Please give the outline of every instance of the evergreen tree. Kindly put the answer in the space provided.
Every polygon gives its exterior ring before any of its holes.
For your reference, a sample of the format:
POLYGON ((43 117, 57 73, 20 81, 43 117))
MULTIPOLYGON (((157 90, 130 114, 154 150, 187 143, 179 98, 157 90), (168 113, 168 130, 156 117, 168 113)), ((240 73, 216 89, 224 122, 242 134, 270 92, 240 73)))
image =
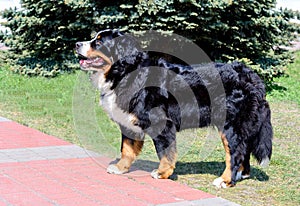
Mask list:
POLYGON ((299 17, 299 12, 293 12, 290 10, 278 10, 275 8, 276 4, 276 0, 203 0, 199 1, 193 0, 143 0, 136 4, 131 1, 125 3, 121 3, 118 8, 114 9, 113 16, 123 16, 123 18, 117 19, 103 19, 102 16, 94 18, 103 20, 101 22, 110 25, 125 25, 121 22, 126 18, 126 29, 131 32, 150 29, 179 34, 192 40, 196 43, 209 55, 212 60, 224 62, 238 60, 250 65, 264 78, 266 82, 271 82, 274 77, 282 75, 284 66, 292 61, 292 55, 280 46, 289 46, 291 41, 295 39, 300 30, 299 25, 289 23, 291 18, 299 17))
POLYGON ((12 9, 4 12, 3 16, 8 19, 7 25, 12 31, 12 35, 6 36, 6 43, 18 54, 23 54, 24 58, 17 57, 18 63, 25 64, 31 62, 28 69, 23 73, 28 73, 44 60, 52 62, 49 67, 42 65, 42 70, 45 66, 50 72, 53 67, 51 65, 55 64, 57 69, 64 69, 69 67, 59 62, 64 62, 69 59, 76 59, 72 54, 74 45, 76 41, 90 38, 90 32, 108 28, 118 28, 126 32, 136 33, 145 30, 156 30, 168 33, 173 32, 192 40, 196 43, 215 61, 228 61, 239 60, 249 64, 268 82, 274 77, 282 74, 282 69, 291 59, 291 55, 280 46, 289 45, 291 41, 295 39, 300 30, 298 25, 289 23, 290 18, 299 17, 299 13, 288 10, 275 10, 276 0, 195 0, 127 0, 113 1, 103 0, 99 1, 93 0, 59 0, 55 1, 49 0, 38 1, 34 0, 21 0, 23 10, 17 11, 12 9))
POLYGON ((70 61, 74 60, 73 50, 75 40, 86 38, 91 31, 89 27, 92 23, 93 13, 88 6, 88 2, 84 0, 77 1, 51 0, 21 0, 22 9, 18 10, 16 8, 12 8, 3 12, 3 17, 8 20, 6 25, 11 31, 11 35, 6 36, 5 42, 12 50, 16 56, 11 56, 15 61, 17 70, 25 74, 34 75, 38 74, 48 76, 53 76, 60 70, 68 70, 70 65, 70 61))

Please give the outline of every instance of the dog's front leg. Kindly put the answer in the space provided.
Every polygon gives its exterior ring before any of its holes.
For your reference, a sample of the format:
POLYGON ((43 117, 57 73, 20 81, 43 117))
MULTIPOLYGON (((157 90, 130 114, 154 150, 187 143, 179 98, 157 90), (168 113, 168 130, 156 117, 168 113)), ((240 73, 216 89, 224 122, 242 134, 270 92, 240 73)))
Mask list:
POLYGON ((174 125, 171 121, 167 121, 165 129, 159 135, 154 138, 153 139, 157 154, 160 160, 160 163, 158 169, 154 170, 151 174, 152 177, 156 179, 166 179, 170 177, 172 175, 175 168, 176 161, 177 157, 176 142, 176 130, 174 125))
POLYGON ((128 134, 126 134, 122 133, 122 137, 121 154, 121 158, 117 164, 113 164, 111 165, 107 168, 107 172, 113 174, 122 174, 128 172, 132 164, 141 151, 143 146, 144 140, 143 142, 144 135, 136 134, 131 138, 127 137, 128 134))

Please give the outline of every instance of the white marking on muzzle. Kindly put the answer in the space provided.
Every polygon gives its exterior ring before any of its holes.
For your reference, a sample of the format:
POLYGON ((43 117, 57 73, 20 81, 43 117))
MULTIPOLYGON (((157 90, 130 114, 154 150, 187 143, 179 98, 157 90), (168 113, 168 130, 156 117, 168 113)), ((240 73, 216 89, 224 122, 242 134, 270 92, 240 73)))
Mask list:
POLYGON ((79 42, 82 44, 78 50, 78 53, 83 56, 87 57, 87 52, 90 50, 91 46, 91 42, 89 41, 85 41, 83 42, 79 42))

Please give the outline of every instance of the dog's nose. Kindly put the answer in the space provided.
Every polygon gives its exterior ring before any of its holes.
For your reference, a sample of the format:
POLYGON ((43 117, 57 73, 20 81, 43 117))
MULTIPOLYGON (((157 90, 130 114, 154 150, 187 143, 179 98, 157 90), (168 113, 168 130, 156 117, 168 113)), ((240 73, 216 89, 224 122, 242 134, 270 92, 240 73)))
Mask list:
POLYGON ((81 47, 83 44, 82 42, 76 42, 76 47, 77 49, 81 47))

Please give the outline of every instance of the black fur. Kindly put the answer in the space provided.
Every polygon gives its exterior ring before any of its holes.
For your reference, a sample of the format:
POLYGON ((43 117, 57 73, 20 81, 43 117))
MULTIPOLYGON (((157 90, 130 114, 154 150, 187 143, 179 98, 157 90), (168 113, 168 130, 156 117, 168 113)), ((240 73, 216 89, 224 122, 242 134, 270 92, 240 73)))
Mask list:
MULTIPOLYGON (((152 137, 159 158, 166 156, 172 161, 171 153, 176 152, 176 131, 188 128, 205 127, 214 124, 226 138, 229 144, 231 169, 231 185, 236 184, 236 174, 242 164, 244 168, 243 174, 249 174, 250 170, 249 158, 252 153, 259 162, 271 157, 272 149, 272 127, 270 117, 270 108, 265 98, 266 94, 264 84, 258 75, 241 63, 235 62, 231 64, 215 63, 192 65, 173 64, 148 52, 142 51, 134 40, 127 37, 122 38, 123 34, 115 30, 100 31, 101 39, 95 39, 91 41, 91 47, 95 50, 100 50, 108 57, 112 59, 112 67, 104 74, 106 83, 111 83, 110 90, 116 94, 116 105, 129 114, 133 114, 138 118, 133 124, 152 137), (221 78, 225 93, 225 96, 220 93, 219 86, 214 83, 216 78, 221 78), (190 90, 196 100, 188 99, 189 95, 185 96, 190 90), (225 111, 226 116, 223 123, 221 119, 221 115, 225 111), (216 107, 212 113, 212 102, 216 107), (182 94, 179 100, 175 94, 182 94), (150 66, 158 67, 164 69, 154 69, 150 66), (217 73, 212 72, 213 67, 217 73)), ((136 136, 136 132, 122 126, 122 122, 118 122, 122 129, 123 137, 136 136)), ((101 98, 106 98, 104 93, 101 98)), ((81 46, 77 42, 77 47, 81 46)))

